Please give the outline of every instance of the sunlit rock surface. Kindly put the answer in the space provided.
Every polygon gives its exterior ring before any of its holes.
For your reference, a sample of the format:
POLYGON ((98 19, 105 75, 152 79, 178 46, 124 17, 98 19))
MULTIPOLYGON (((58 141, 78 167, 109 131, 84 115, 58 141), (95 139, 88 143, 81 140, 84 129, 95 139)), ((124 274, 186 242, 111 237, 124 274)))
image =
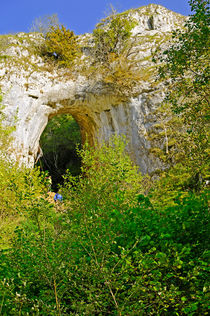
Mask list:
MULTIPOLYGON (((43 38, 38 34, 31 34, 20 33, 15 36, 2 37, 3 44, 0 61, 0 84, 3 95, 3 103, 6 116, 5 123, 11 125, 17 125, 14 133, 13 156, 20 161, 29 166, 33 165, 41 151, 39 144, 40 137, 50 118, 59 114, 69 113, 73 116, 80 126, 83 141, 87 136, 91 144, 108 140, 113 133, 126 135, 128 142, 128 150, 131 157, 143 173, 151 172, 160 167, 159 162, 150 155, 150 144, 147 138, 148 128, 156 121, 152 114, 155 108, 160 104, 164 97, 163 86, 156 84, 154 78, 155 66, 150 59, 157 46, 166 47, 172 30, 183 24, 185 17, 157 5, 150 5, 134 10, 130 10, 125 13, 128 17, 132 16, 138 21, 138 25, 133 29, 133 35, 138 37, 135 47, 140 69, 142 68, 142 79, 139 83, 136 94, 124 102, 120 101, 119 97, 115 95, 99 80, 88 79, 81 73, 79 66, 73 75, 66 70, 50 69, 50 66, 45 64, 41 57, 36 55, 31 47, 31 43, 39 43, 43 38)), ((91 41, 91 33, 80 36, 81 43, 91 41)), ((90 54, 88 47, 84 47, 84 54, 81 58, 81 64, 85 59, 86 55, 90 54)))

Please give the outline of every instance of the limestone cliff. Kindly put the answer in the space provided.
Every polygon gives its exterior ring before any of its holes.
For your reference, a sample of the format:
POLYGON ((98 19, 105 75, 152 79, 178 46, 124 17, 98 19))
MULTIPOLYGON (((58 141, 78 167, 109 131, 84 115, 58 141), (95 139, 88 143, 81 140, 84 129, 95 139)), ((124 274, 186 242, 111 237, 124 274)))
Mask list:
POLYGON ((150 154, 150 144, 147 139, 147 131, 153 121, 152 112, 161 102, 164 96, 163 87, 154 82, 155 65, 151 62, 151 56, 157 46, 164 47, 170 38, 172 30, 183 24, 185 17, 157 5, 150 5, 134 10, 130 10, 124 13, 127 17, 132 16, 138 21, 138 25, 133 28, 133 35, 138 38, 135 49, 138 60, 138 67, 143 72, 135 94, 124 102, 116 95, 98 78, 89 78, 79 69, 87 63, 86 56, 91 52, 91 34, 80 35, 80 42, 84 45, 83 54, 80 58, 77 69, 72 72, 68 70, 52 67, 34 52, 32 44, 42 42, 42 35, 31 33, 20 33, 16 35, 0 37, 1 52, 0 61, 0 85, 3 95, 3 103, 6 116, 6 123, 11 125, 16 124, 16 130, 14 134, 14 154, 15 158, 30 166, 33 165, 39 151, 39 139, 50 117, 63 113, 70 113, 80 125, 83 140, 87 135, 91 143, 106 140, 114 133, 126 135, 128 140, 128 149, 132 158, 139 166, 143 173, 151 172, 158 167, 158 162, 150 154))

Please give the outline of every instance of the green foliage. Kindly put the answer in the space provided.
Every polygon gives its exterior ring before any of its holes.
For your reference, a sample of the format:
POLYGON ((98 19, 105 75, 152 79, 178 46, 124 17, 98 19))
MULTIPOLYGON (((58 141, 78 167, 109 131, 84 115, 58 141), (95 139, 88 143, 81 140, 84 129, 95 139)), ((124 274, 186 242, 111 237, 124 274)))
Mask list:
MULTIPOLYGON (((8 218, 5 236, 11 235, 10 243, 1 245, 0 256, 0 315, 163 315, 173 316, 180 315, 208 315, 209 289, 209 213, 207 184, 203 181, 207 173, 206 152, 202 154, 201 147, 206 151, 205 138, 206 129, 199 132, 199 124, 206 126, 206 117, 205 80, 200 78, 207 78, 204 64, 205 48, 200 56, 198 46, 192 53, 192 60, 197 53, 194 71, 198 66, 197 79, 186 70, 176 57, 176 51, 181 63, 182 54, 178 51, 188 45, 188 37, 201 30, 202 23, 198 20, 204 20, 206 1, 190 1, 195 14, 192 18, 195 23, 189 24, 188 33, 180 34, 176 44, 166 55, 166 76, 171 75, 173 91, 168 98, 174 97, 172 104, 163 104, 156 114, 160 120, 150 135, 156 146, 162 141, 163 145, 160 149, 159 156, 170 168, 164 171, 147 196, 143 194, 145 190, 142 178, 128 156, 124 139, 113 137, 108 145, 104 144, 95 148, 86 145, 79 151, 82 161, 82 175, 74 178, 70 173, 65 176, 65 186, 60 190, 65 200, 59 204, 50 204, 43 194, 46 189, 41 183, 42 179, 38 172, 19 169, 0 159, 0 192, 2 192, 0 209, 2 218, 8 218), (20 217, 10 230, 8 214, 16 214, 20 217), (181 96, 186 92, 188 88, 192 89, 192 97, 188 94, 183 104, 181 96), (175 68, 169 62, 172 55, 175 68), (183 89, 178 84, 183 79, 183 89), (201 91, 196 90, 197 81, 201 91), (179 112, 179 116, 175 116, 173 111, 179 112), (187 142, 190 149, 186 149, 187 142), (156 134, 155 129, 161 133, 156 134)), ((56 133, 66 125, 66 119, 51 124, 56 133)), ((4 128, 0 125, 0 129, 4 134, 4 128)), ((48 133, 49 143, 52 139, 48 133)))
POLYGON ((137 167, 133 165, 126 151, 126 141, 115 136, 110 139, 109 145, 103 144, 97 148, 93 148, 86 144, 79 152, 82 160, 82 166, 81 168, 82 174, 79 178, 79 182, 76 184, 74 179, 70 174, 66 176, 66 183, 64 195, 72 203, 76 203, 75 207, 85 210, 89 207, 100 207, 101 211, 110 203, 110 207, 119 207, 123 212, 123 208, 129 203, 134 203, 134 197, 142 191, 142 178, 138 173, 137 167), (91 204, 89 206, 89 200, 91 204))
POLYGON ((208 199, 206 192, 197 197, 193 194, 189 194, 184 198, 177 196, 174 205, 168 208, 154 207, 149 199, 142 194, 137 197, 136 193, 141 192, 141 178, 125 153, 125 141, 114 137, 109 144, 95 150, 86 145, 81 151, 83 162, 83 175, 77 183, 71 176, 66 177, 66 184, 62 191, 65 198, 64 203, 55 207, 42 198, 27 206, 27 216, 17 227, 11 248, 1 251, 0 262, 0 314, 5 315, 29 314, 44 315, 173 315, 208 315, 208 261, 209 229, 208 199))
POLYGON ((21 221, 27 206, 33 204, 33 201, 40 197, 45 191, 45 190, 39 170, 33 170, 20 167, 16 162, 12 162, 7 155, 12 153, 12 138, 11 134, 15 127, 8 127, 3 125, 2 121, 4 117, 3 112, 0 112, 0 202, 0 249, 8 246, 16 225, 21 221))
POLYGON ((132 30, 137 24, 136 20, 132 18, 128 18, 128 17, 121 14, 117 14, 114 10, 109 16, 104 19, 97 25, 93 32, 94 46, 94 54, 96 62, 109 63, 109 55, 114 53, 118 58, 128 46, 130 42, 130 39, 132 34, 132 30))
POLYGON ((68 115, 59 115, 50 119, 45 130, 42 135, 41 140, 41 145, 44 151, 48 152, 52 150, 52 148, 57 148, 58 144, 62 149, 67 148, 68 150, 75 151, 75 147, 81 143, 81 140, 80 129, 77 123, 72 116, 67 114, 68 115))
POLYGON ((151 152, 155 154, 159 158, 166 164, 171 167, 176 163, 183 161, 184 156, 183 151, 180 151, 180 143, 184 133, 183 120, 178 116, 174 115, 171 109, 171 107, 168 103, 164 103, 154 111, 153 114, 157 123, 152 125, 150 129, 148 134, 148 138, 152 143, 151 152))
POLYGON ((170 82, 168 88, 168 94, 166 100, 170 105, 173 112, 178 115, 184 127, 184 131, 182 136, 179 140, 179 149, 185 152, 186 159, 191 165, 194 172, 202 174, 203 166, 208 162, 208 129, 209 107, 209 44, 209 10, 208 1, 194 0, 189 2, 194 13, 186 22, 184 30, 178 30, 173 33, 173 43, 170 48, 163 52, 160 58, 163 64, 160 68, 160 77, 164 79, 170 78, 170 82))
MULTIPOLYGON (((153 207, 148 198, 140 195, 135 207, 119 208, 118 199, 112 207, 108 200, 103 202, 103 211, 101 211, 100 200, 101 196, 96 195, 92 199, 92 205, 89 198, 85 209, 78 207, 73 200, 74 209, 68 205, 57 211, 43 200, 28 209, 29 217, 17 230, 13 246, 10 250, 2 251, 0 259, 0 279, 1 314, 6 315, 26 314, 49 315, 104 315, 108 314, 123 315, 208 315, 208 309, 208 254, 207 249, 209 241, 208 210, 207 197, 205 193, 198 198, 193 195, 189 195, 182 201, 177 198, 176 205, 163 211, 153 207)), ((83 194, 87 197, 93 182, 84 188, 83 194)))
POLYGON ((39 170, 28 170, 24 168, 20 168, 18 165, 1 158, 0 161, 0 201, 1 199, 0 208, 0 249, 9 246, 15 228, 23 218, 26 214, 26 210, 29 205, 33 205, 34 201, 40 198, 47 191, 42 183, 39 170))
POLYGON ((106 84, 111 86, 115 93, 122 97, 125 97, 131 94, 136 84, 140 78, 134 52, 131 50, 135 45, 135 40, 132 36, 132 29, 136 26, 137 22, 135 19, 122 14, 117 14, 114 10, 108 17, 104 19, 98 24, 93 32, 93 39, 94 43, 93 50, 93 58, 91 76, 95 73, 96 76, 101 75, 103 80, 106 84))
MULTIPOLYGON (((89 260, 85 252, 81 249, 80 240, 81 236, 86 236, 92 226, 94 235, 90 237, 95 239, 95 234, 104 235, 104 242, 100 241, 97 249, 104 252, 111 246, 106 244, 105 239, 108 243, 111 236, 108 229, 109 225, 109 212, 113 213, 115 223, 119 214, 123 214, 128 206, 138 204, 132 199, 142 187, 141 178, 138 174, 136 167, 133 167, 128 155, 124 155, 125 142, 114 137, 109 147, 103 144, 102 148, 94 150, 88 147, 80 152, 83 159, 83 177, 80 177, 80 181, 72 187, 72 182, 67 181, 66 187, 61 190, 66 200, 65 206, 57 205, 57 212, 42 198, 32 205, 28 205, 26 221, 21 223, 17 232, 17 239, 14 239, 14 246, 11 250, 3 252, 3 262, 7 262, 3 267, 3 274, 8 279, 6 290, 2 279, 2 287, 0 291, 4 297, 3 312, 11 313, 20 310, 24 313, 33 311, 45 315, 52 313, 67 313, 75 311, 81 312, 86 310, 94 313, 96 307, 93 301, 95 289, 91 284, 92 280, 97 283, 98 268, 94 269, 94 262, 90 262, 92 269, 90 276, 85 275, 89 269, 89 260), (90 296, 87 308, 82 303, 86 296, 90 296), (82 275, 91 282, 79 284, 82 275), (90 286, 90 292, 85 293, 85 288, 90 286), (78 298, 82 293, 81 303, 78 303, 78 298), (77 230, 81 225, 81 233, 77 230), (12 280, 14 276, 15 285, 12 280), (84 264, 84 269, 80 269, 84 264), (39 261, 39 269, 37 266, 39 261)), ((105 293, 101 296, 110 300, 111 294, 107 280, 105 293)), ((84 246, 88 246, 89 237, 85 241, 84 246)), ((119 235, 117 227, 114 235, 119 235)), ((103 283, 100 276, 99 281, 103 283)))
POLYGON ((163 63, 159 70, 159 75, 161 79, 167 80, 167 94, 164 105, 157 109, 155 114, 160 123, 154 125, 150 131, 149 137, 153 145, 152 152, 161 159, 165 166, 169 171, 163 172, 156 188, 155 187, 153 198, 156 199, 156 203, 173 203, 173 199, 178 191, 184 196, 190 191, 200 192, 206 186, 206 182, 208 178, 209 156, 208 138, 209 138, 208 124, 209 110, 209 45, 209 7, 207 1, 194 0, 189 2, 194 13, 187 21, 183 30, 178 30, 174 31, 172 45, 157 58, 163 63))
POLYGON ((159 170, 155 173, 158 175, 158 181, 155 181, 157 185, 153 185, 152 199, 154 203, 158 203, 158 205, 173 205, 174 197, 179 193, 183 196, 187 195, 189 190, 199 192, 206 186, 206 182, 208 178, 208 168, 207 161, 203 160, 199 160, 191 154, 191 156, 188 155, 189 150, 193 151, 193 140, 192 135, 187 132, 182 116, 175 115, 172 110, 170 105, 167 103, 163 103, 153 114, 158 122, 151 127, 148 134, 148 138, 152 145, 150 152, 158 158, 165 167, 165 170, 159 170))
POLYGON ((71 67, 73 64, 75 59, 78 55, 79 51, 79 47, 77 42, 77 38, 74 33, 74 32, 67 29, 62 24, 61 26, 57 25, 56 26, 52 26, 48 32, 46 34, 45 39, 44 46, 42 46, 42 51, 41 51, 43 55, 47 55, 52 58, 56 59, 59 65, 67 67, 71 67))

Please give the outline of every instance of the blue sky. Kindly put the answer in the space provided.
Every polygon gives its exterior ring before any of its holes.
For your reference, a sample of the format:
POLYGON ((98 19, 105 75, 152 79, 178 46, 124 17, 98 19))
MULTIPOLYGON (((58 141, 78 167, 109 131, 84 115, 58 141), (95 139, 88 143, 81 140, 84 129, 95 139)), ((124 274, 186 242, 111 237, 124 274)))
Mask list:
POLYGON ((46 15, 51 15, 57 13, 61 23, 72 30, 77 34, 81 34, 87 32, 92 32, 93 28, 99 21, 102 18, 109 12, 110 2, 118 12, 121 12, 131 8, 137 8, 150 3, 154 3, 162 5, 176 12, 186 15, 190 15, 190 8, 187 0, 108 0, 34 0, 0 0, 1 9, 0 28, 0 34, 16 33, 21 31, 25 32, 29 31, 33 21, 38 17, 46 15))

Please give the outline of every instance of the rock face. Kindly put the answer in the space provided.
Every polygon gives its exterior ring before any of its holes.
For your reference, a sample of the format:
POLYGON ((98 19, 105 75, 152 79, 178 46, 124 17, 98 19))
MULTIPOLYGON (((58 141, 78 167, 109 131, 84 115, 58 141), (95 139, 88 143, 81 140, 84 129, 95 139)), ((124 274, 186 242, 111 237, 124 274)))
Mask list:
MULTIPOLYGON (((87 136, 90 143, 106 141, 114 133, 127 135, 128 143, 128 150, 131 157, 143 173, 154 171, 158 166, 158 161, 153 159, 149 152, 150 144, 146 137, 148 129, 155 118, 151 119, 153 110, 160 104, 164 96, 163 87, 154 83, 153 77, 139 81, 138 93, 125 102, 120 102, 118 97, 112 94, 100 80, 88 79, 78 71, 73 75, 64 70, 50 69, 41 58, 35 54, 31 48, 31 43, 41 40, 40 35, 20 33, 14 36, 7 36, 1 55, 0 64, 0 82, 3 98, 4 111, 6 115, 5 124, 16 125, 14 136, 14 157, 29 166, 33 166, 40 151, 39 142, 40 137, 47 124, 49 119, 56 115, 67 113, 71 114, 79 124, 83 141, 87 136)), ((150 5, 136 10, 129 10, 126 14, 131 15, 138 21, 138 25, 133 29, 133 35, 138 35, 139 40, 135 49, 138 53, 139 64, 147 73, 154 67, 151 61, 151 55, 157 45, 166 45, 172 30, 183 23, 185 18, 160 6, 150 5)), ((88 34, 81 36, 81 41, 92 36, 88 34)), ((82 56, 81 61, 86 57, 82 56)))

